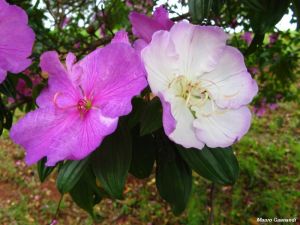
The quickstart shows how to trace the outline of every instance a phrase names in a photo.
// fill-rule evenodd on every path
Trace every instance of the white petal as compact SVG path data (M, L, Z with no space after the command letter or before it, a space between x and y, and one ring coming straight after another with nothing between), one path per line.
M220 60L216 67L212 72L206 73L199 78L201 82L203 87L207 89L211 96L216 102L219 107L226 108L238 108L243 105L250 103L253 98L257 93L258 89L256 82L247 71L244 61L243 55L236 49L232 47L226 46L223 52L220 57Z
M175 98L171 103L171 112L173 116L176 121L176 127L174 131L169 135L169 138L174 141L174 142L183 146L186 148L190 148L192 147L196 148L201 149L205 146L204 145L201 141L199 141L195 135L195 130L193 126L194 117L193 116L189 109L186 107L184 99L180 98Z
M196 129L196 134L199 140L203 141L207 146L212 148L221 147L227 147L231 145L242 137L247 132L250 127L251 119L251 114L250 110L246 107L242 107L238 109L226 110L220 109L214 113L210 115L206 115L200 116L195 120L193 124Z
M152 40L150 44L142 50L141 54L143 59L148 76L148 81L151 89L153 93L157 95L159 92L163 93L168 87L171 82L175 76L177 72L178 64L177 65L178 56L175 50L174 44L170 38L169 32L165 31L158 31L152 36Z
M201 26L189 24L188 21L183 21L176 24L172 27L170 31L172 39L175 45L177 53L180 55L179 64L180 62L181 75L189 76L191 78L201 75L202 73L211 71L214 68L218 61L220 53L222 52L224 47L226 43L227 36L221 28L213 26Z

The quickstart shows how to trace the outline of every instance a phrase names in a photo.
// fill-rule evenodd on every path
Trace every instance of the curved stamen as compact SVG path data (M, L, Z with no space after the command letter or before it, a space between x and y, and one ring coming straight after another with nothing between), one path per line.
M53 98L53 104L54 104L56 108L64 110L76 107L76 105L64 106L66 107L59 106L59 104L57 102L59 96L64 94L60 93L62 92L56 92Z

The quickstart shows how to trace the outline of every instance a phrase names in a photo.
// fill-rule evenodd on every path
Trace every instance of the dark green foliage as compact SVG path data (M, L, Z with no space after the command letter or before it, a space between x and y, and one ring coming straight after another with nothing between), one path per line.
M234 184L238 177L239 171L239 167L238 162L231 148L224 149L220 148L211 149L206 147L201 150L195 149L185 149L181 146L177 146L180 154L192 169L200 175L211 181L224 185L230 185Z
M103 197L102 194L96 184L96 180L95 176L92 172L91 168L88 168L81 177L74 187L70 190L70 194L75 203L81 208L88 212L94 219L95 217L93 209L94 205L99 203Z
M89 159L89 157L86 157L85 159L77 161L66 161L61 167L58 174L57 179L57 189L63 194L69 192L76 184L81 177L88 165Z
M123 197L123 191L125 184L126 179L130 166L132 150L131 143L131 139L130 135L127 130L120 125L116 132L106 138L98 149L94 153L92 156L92 164L93 170L96 176L99 180L105 191L113 198L122 199Z
M162 109L160 101L158 97L156 97L150 101L144 109L143 113L140 118L140 122L141 126L140 131L141 136L152 133L162 127Z
M192 172L190 168L186 163L180 156L177 151L176 146L163 135L159 137L160 146L157 155L156 183L157 188L161 197L165 200L171 205L173 213L177 215L181 214L185 209L190 196L192 184Z
M37 166L38 175L41 182L44 182L46 179L52 172L55 168L57 166L49 167L45 166L45 165L47 158L45 157L43 158L42 159L38 161Z
M152 171L155 159L155 154L157 146L157 145L153 136L154 135L151 135L139 136L139 127L137 127L133 130L132 139L132 158L130 168L130 173L134 175L136 177L141 179L149 177Z

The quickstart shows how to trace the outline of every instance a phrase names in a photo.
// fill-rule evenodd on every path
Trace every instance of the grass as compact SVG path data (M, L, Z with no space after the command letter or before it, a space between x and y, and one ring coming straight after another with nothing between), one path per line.
M255 117L250 131L234 148L240 163L240 176L235 186L216 186L215 207L215 224L231 224L242 225L250 224L257 225L256 217L267 218L299 218L300 206L300 114L299 105L295 103L282 103L278 110L270 112L262 118ZM53 176L44 183L40 185L35 167L27 167L22 160L24 156L22 151L10 141L6 132L0 139L0 218L1 224L49 224L53 218L60 195L55 188L55 181ZM195 174L192 194L186 211L179 217L173 216L168 205L158 196L155 186L155 181L153 177L143 180L138 180L129 175L125 192L125 200L119 201L104 200L94 208L101 217L101 224L183 224L190 225L207 224L209 208L207 203L210 183ZM59 224L94 224L87 214L80 209L71 201L69 196L65 196L62 205L59 215Z

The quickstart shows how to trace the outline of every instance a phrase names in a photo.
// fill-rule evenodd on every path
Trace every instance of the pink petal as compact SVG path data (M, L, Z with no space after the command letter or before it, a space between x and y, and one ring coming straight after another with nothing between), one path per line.
M83 76L81 82L83 88L87 93L85 94L94 96L94 104L99 107L105 116L115 117L128 114L131 110L131 100L133 96L137 95L146 87L147 83L144 68L140 58L134 49L130 45L122 43L113 43L101 49L96 50L79 62L79 64L83 71Z
M152 37L153 33L160 30L168 30L172 27L173 23L168 17L168 14L166 10L161 6L155 10L154 14L152 18L147 16L146 15L134 12L130 13L129 18L133 28L132 28L134 35L135 35L140 38L147 42L150 42Z
M7 74L5 70L1 69L1 66L0 68L0 83L2 83L5 79Z
M0 44L0 68L3 70L9 71L13 73L18 73L24 70L31 64L31 60L27 59L31 54L35 36L32 30L28 25L28 21L27 16L24 10L19 7L12 5L8 5L6 2L2 1L0 5Z
M129 41L127 32L125 30L121 30L117 32L111 42L112 43L123 43L131 45Z
M78 92L74 86L67 71L60 61L57 53L53 51L45 52L41 57L40 61L40 65L43 71L48 73L49 77L48 82L48 88L44 89L36 101L39 107L53 107L54 99L55 95L60 95L58 96L66 95L70 96L68 105L72 105L76 104L78 99L79 99ZM68 55L67 63L70 68L72 60L72 55Z
M29 113L15 124L11 130L10 135L15 142L25 148L26 152L26 163L30 165L36 162L40 159L45 156L47 157L47 166L53 166L59 161L67 159L78 160L84 158L98 147L105 136L111 133L116 129L118 119L104 117L99 110L91 110L85 117L81 117L77 112L72 110L66 111L55 111L50 108L46 108L44 109L38 109Z
M163 124L164 130L167 135L169 135L175 130L176 126L176 121L171 112L171 106L169 102L165 101L165 100L162 94L159 93L158 95L161 101L163 109Z

